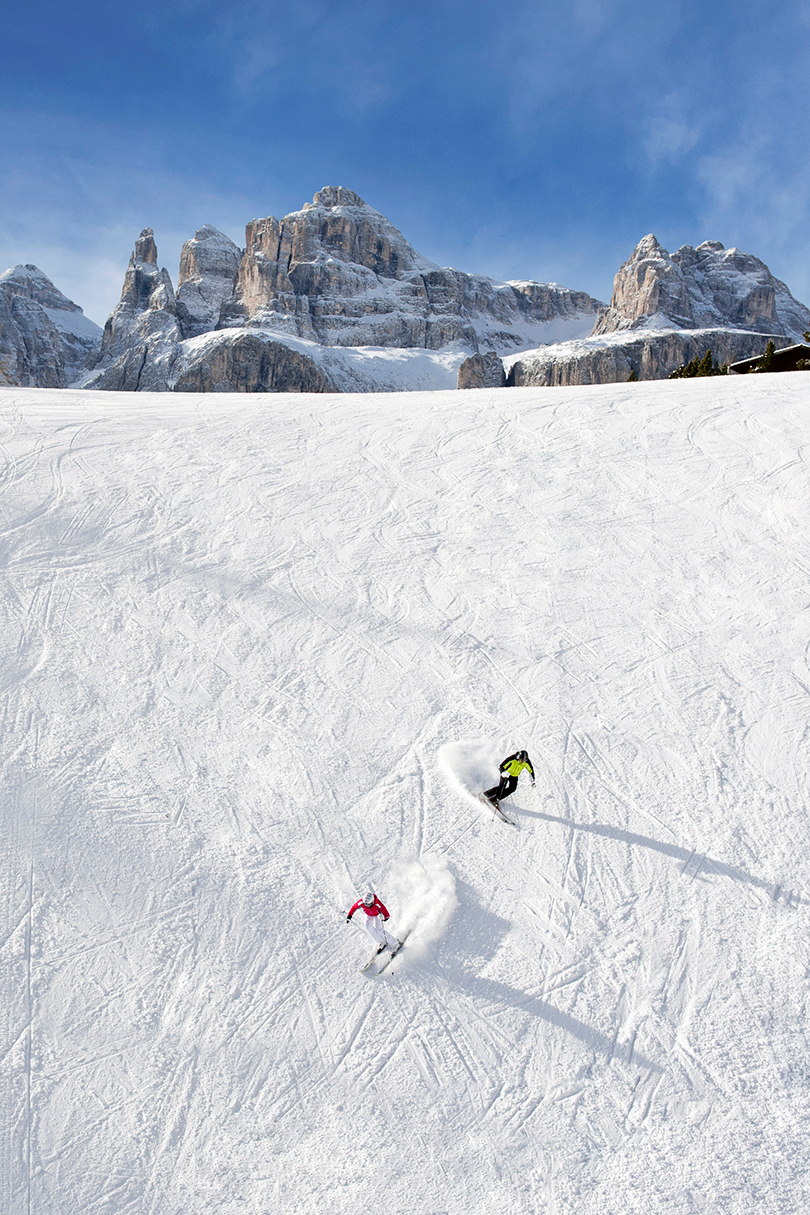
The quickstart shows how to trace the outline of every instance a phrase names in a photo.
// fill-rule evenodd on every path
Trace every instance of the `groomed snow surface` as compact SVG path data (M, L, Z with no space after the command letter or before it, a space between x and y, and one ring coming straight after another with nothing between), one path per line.
M808 995L810 876L807 763L810 734L810 375L800 374L575 388L326 396L156 395L10 389L0 390L0 673L3 879L0 1209L14 1215L352 1215L362 1209L386 1215L600 1215L802 1213L808 1210ZM406 949L381 978L359 975L371 944L344 913L370 887L390 906L392 931L413 930ZM526 746L539 772L535 791L523 776L507 827L472 799L505 753Z

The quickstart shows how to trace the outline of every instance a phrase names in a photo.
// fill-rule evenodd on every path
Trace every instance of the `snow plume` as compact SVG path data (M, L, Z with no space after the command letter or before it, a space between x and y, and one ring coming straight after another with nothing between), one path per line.
M390 891L392 909L397 907L396 932L401 939L408 932L408 954L413 956L422 952L442 935L458 905L453 874L444 859L428 854L417 858L399 861L392 870L387 886Z
M497 783L499 778L498 765L507 753L502 742L489 739L476 739L448 743L441 747L437 754L438 764L451 788L462 796L476 798L481 791Z

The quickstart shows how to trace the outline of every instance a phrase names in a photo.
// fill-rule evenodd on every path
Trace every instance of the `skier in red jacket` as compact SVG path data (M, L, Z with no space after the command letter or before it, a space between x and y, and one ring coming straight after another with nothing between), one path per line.
M401 942L390 934L383 926L383 921L389 920L389 914L386 908L379 898L372 892L368 892L354 903L347 915L347 922L351 922L354 914L361 908L364 914L360 918L360 922L378 946L378 953L388 947L393 954L399 949Z

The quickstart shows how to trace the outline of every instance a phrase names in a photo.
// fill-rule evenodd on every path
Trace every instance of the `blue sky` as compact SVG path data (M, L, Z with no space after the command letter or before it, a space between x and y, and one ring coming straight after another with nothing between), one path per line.
M154 227L161 262L176 280L180 244L204 223L213 223L242 245L247 220L296 210L325 184L349 186L390 219L420 252L438 263L502 278L553 280L607 300L615 271L641 237L652 230L667 248L714 238L758 254L803 302L810 302L810 9L808 0L697 3L690 0L350 0L149 0L108 2L32 0L5 9L0 83L0 263L34 262L101 324L117 300L129 254L142 227Z

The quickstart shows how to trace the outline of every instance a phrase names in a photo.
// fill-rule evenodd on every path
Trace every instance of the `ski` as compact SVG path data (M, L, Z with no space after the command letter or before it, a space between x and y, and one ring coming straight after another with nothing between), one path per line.
M481 793L478 797L479 801L493 811L496 817L508 824L517 827L517 822L509 817L504 813L499 805Z
M366 964L360 968L360 974L366 973L383 951L388 947L384 946L378 949Z
M375 972L376 976L381 975L388 967L394 959L400 952L407 938L407 933L399 942L397 948L389 953L389 957L385 961L381 967Z

